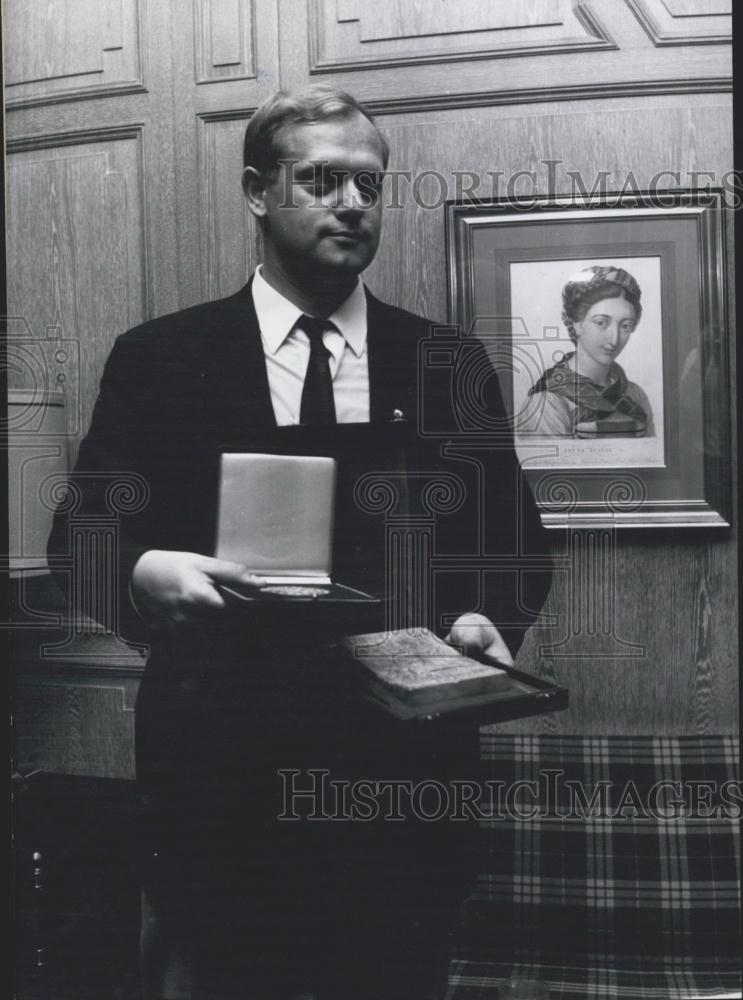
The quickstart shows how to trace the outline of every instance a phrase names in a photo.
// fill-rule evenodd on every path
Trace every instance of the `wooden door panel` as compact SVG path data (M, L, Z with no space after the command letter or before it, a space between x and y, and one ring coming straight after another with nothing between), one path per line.
M412 110L545 100L622 96L627 94L692 92L696 89L729 86L731 69L729 45L720 44L715 56L698 48L727 41L729 17L720 10L724 0L716 0L698 16L690 17L683 6L667 7L662 0L591 0L577 4L566 0L526 0L501 5L471 0L455 5L378 0L373 5L356 0L285 0L284 10L291 13L282 24L282 83L291 88L313 80L324 80L347 89L378 110ZM664 31L678 32L677 44L658 49ZM648 22L658 19L657 39L648 33Z
M47 147L13 151L8 159L7 244L10 266L8 270L8 304L16 333L9 339L8 350L12 359L22 351L32 351L42 368L33 369L29 364L10 365L10 387L64 391L72 459L90 419L103 364L116 336L124 329L144 319L145 249L141 129L122 130L96 142L58 146L50 139ZM48 384L40 386L30 384L41 370ZM63 352L67 361L58 361Z
M196 84L235 80L255 80L257 68L255 6L252 0L242 3L238 0L196 0L194 25L196 60Z
M174 24L173 49L180 84L175 92L174 115L177 154L178 230L180 305L185 306L233 292L244 283L247 273L257 265L256 232L244 204L241 187L243 134L249 116L279 85L279 7L274 0L197 0L193 14L179 17Z
M243 116L233 119L198 119L199 159L203 167L198 173L198 210L201 221L201 257L202 269L200 298L204 300L217 298L231 293L241 286L259 263L259 242L258 227L246 204L241 185L243 137L248 116Z
M706 44L729 41L732 37L732 0L626 0L656 46L671 45Z
M123 778L134 778L134 706L139 681L134 678L90 678L82 681L79 676L61 682L48 679L33 679L29 676L19 678L16 700L16 742L18 766L23 774L39 769L70 774Z
M310 0L311 42L310 72L360 69L435 61L450 61L529 52L611 47L611 42L602 32L598 23L585 15L581 18L571 6L558 0L520 0L506 4L484 4L476 0L464 0L456 4L401 4L387 0L371 4L358 0Z
M5 6L7 64L6 69L7 103L9 108L27 107L65 100L105 96L144 89L141 54L141 25L138 0L56 0L46 3L23 3L19 0L10 0Z
M278 6L273 0L195 0L193 16L180 14L175 24L174 49L182 77L182 86L177 93L175 114L191 109L198 114L218 113L233 109L253 109L280 85L278 38L279 23Z

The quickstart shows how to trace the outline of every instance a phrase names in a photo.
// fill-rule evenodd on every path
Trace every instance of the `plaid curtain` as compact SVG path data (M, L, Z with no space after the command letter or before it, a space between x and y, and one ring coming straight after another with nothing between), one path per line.
M484 730L482 737L484 770L483 791L479 805L481 867L477 891L467 903L451 978L450 1000L496 997L495 987L510 976L530 969L550 985L550 997L574 1000L740 996L739 823L741 809L737 740L730 737L583 737L498 735Z

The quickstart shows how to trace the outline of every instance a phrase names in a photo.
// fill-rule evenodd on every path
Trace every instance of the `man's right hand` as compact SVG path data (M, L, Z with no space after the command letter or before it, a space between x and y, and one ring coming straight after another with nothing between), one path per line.
M251 573L242 564L200 555L196 553L160 550L149 550L142 555L135 565L131 578L131 596L136 609L151 624L167 628L178 628L224 611L225 603L217 588L218 584L229 583L251 584L259 588L266 582Z

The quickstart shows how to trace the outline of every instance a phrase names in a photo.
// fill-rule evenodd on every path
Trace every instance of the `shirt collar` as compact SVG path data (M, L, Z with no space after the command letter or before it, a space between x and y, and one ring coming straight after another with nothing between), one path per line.
M255 273L252 285L252 295L262 337L268 353L275 354L289 335L302 313L300 309L270 285L263 277L260 266ZM356 356L360 357L364 350L367 334L367 301L362 281L359 277L353 291L329 318L339 331Z

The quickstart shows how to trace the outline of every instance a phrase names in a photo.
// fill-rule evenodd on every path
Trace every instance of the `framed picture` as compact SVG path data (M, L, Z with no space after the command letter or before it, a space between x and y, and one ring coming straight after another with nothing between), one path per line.
M685 526L730 527L730 417L723 201L720 190L681 191L609 196L582 199L559 198L447 204L451 322L486 345L498 377L520 457L547 526Z

